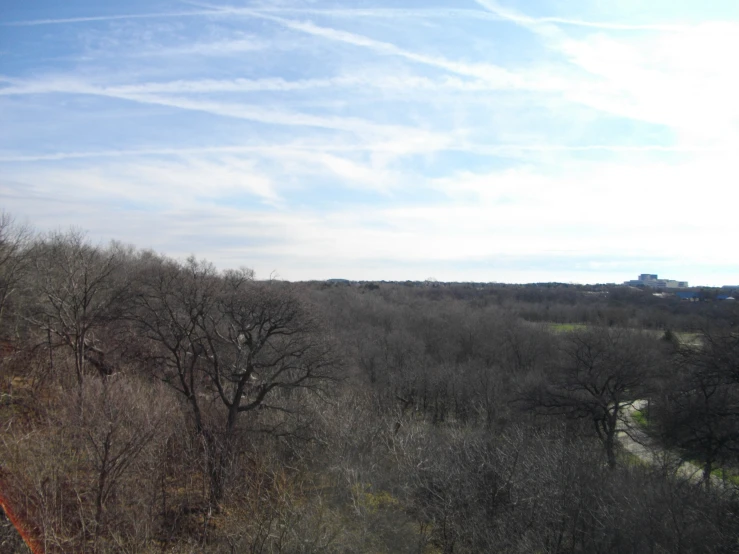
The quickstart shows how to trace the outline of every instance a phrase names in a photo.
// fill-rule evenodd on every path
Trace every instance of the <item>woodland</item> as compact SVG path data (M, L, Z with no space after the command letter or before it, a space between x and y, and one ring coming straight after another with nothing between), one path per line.
M3 213L0 219L0 505L0 552L64 553L482 553L739 553L739 309L712 289L703 289L695 303L623 286L598 285L407 282L291 282L257 279L251 269L222 270L195 256L182 260L120 243L96 244L77 229L40 234Z

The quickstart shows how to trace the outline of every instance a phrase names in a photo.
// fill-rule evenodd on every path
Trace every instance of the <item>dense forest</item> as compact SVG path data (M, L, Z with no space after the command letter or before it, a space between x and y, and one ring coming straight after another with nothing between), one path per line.
M259 279L247 268L223 271L202 259L179 260L119 243L96 245L78 230L37 234L5 214L0 221L0 497L7 515L0 527L2 552L175 552L328 553L353 552L424 553L709 553L739 552L739 309L707 288L694 303L626 287L547 284L285 282Z

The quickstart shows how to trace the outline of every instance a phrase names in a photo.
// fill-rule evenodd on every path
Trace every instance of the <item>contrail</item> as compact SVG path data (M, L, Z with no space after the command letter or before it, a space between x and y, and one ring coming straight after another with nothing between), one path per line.
M1 22L0 26L28 26L47 25L89 22L133 19L164 18L179 17L187 17L209 15L219 15L219 11L209 10L161 13L139 14L129 14L102 16L95 16L70 18L48 19L29 20L23 21Z
M687 25L661 24L628 24L605 22L597 22L557 17L532 17L508 8L503 7L493 0L473 0L479 5L498 17L526 27L530 27L534 25L550 23L564 25L586 27L610 30L630 30L639 31L641 30L652 31L683 32L692 29Z

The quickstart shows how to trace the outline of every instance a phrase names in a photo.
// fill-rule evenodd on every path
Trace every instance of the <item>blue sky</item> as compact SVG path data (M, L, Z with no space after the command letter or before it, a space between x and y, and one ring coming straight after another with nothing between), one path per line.
M332 278L406 280L620 282L644 272L709 285L739 284L739 262L730 249L739 229L734 200L739 130L739 81L733 72L739 44L739 2L654 1L326 0L91 1L3 0L0 12L0 202L4 209L44 230L78 226L98 242L113 238L178 257L194 253L224 267L249 266L263 279L273 272L288 280Z

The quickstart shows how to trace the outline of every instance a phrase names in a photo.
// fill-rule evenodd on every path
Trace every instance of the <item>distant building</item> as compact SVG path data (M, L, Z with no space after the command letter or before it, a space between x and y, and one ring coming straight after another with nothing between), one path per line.
M630 286L647 287L662 289L667 288L688 288L689 286L687 281L681 281L665 279L659 279L657 274L640 274L638 279L624 282L624 285Z
M341 278L334 278L330 279L327 279L326 282L327 283L335 285L350 285L351 281Z

